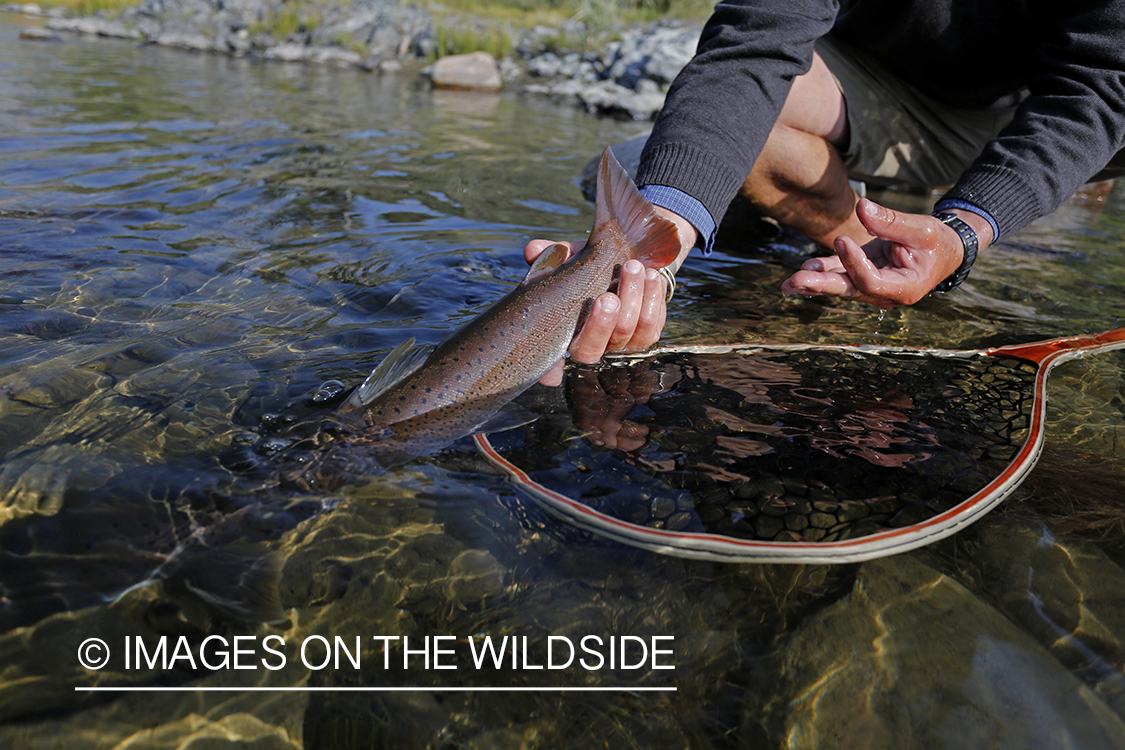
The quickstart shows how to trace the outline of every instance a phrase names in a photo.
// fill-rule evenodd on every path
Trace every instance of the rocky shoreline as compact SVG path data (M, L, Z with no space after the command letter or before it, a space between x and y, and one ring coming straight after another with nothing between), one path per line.
M201 52L257 57L276 61L352 66L376 73L394 73L433 57L439 41L433 16L423 8L390 0L313 0L300 6L315 22L304 22L292 5L279 0L146 0L117 12L101 11L93 15L75 16L61 8L12 3L0 7L4 11L44 17L43 31L29 33L26 38L54 39L65 33L125 39ZM495 64L504 86L571 102L593 113L652 119L662 106L668 85L693 54L701 27L675 20L660 21L647 26L619 30L617 39L588 52L568 48L563 40L584 38L586 30L581 21L569 20L559 28L540 26L520 32L513 40L514 53Z

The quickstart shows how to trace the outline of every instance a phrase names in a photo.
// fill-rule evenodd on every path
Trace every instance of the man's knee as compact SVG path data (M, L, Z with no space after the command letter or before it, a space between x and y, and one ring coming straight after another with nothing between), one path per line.
M834 77L819 53L815 53L810 71L795 79L777 122L782 125L819 137L838 147L845 145L848 137L846 101Z

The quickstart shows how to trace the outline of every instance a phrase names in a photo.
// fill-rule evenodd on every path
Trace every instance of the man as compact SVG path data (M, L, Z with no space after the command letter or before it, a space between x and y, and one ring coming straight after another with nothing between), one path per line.
M676 269L697 244L709 253L717 223L737 193L765 213L835 251L835 256L809 260L782 285L785 294L842 296L887 308L916 302L935 289L951 290L968 274L975 252L1051 211L1110 162L1125 144L1125 0L1068 0L1064 3L1000 0L725 0L704 27L696 56L675 80L642 155L636 181L645 195L679 228L682 250ZM657 340L664 325L666 278L632 260L623 268L617 292L599 297L569 353L579 362L595 362L607 351L645 349ZM937 217L896 212L858 197L848 182L849 172L861 179L930 186L954 185L936 205ZM549 243L535 239L524 250L529 262Z

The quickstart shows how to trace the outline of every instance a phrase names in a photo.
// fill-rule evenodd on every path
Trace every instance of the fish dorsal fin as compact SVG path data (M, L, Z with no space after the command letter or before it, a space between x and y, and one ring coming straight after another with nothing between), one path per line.
M620 233L632 248L632 255L650 268L663 267L675 261L681 250L677 228L673 223L657 215L652 204L642 196L629 176L608 148L603 152L598 173L595 224L589 240L591 245L602 238L603 234Z
M415 338L410 338L397 346L371 373L366 379L348 398L341 407L341 411L346 412L367 405L394 385L419 368L435 349L434 345L415 345Z
M552 272L566 261L569 253L569 247L562 243L557 243L543 250L536 259L525 277L522 283L527 284L535 279Z

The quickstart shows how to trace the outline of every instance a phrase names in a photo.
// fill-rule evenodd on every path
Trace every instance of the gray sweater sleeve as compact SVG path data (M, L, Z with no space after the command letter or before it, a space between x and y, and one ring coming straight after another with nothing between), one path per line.
M1029 96L1022 102L1012 123L986 145L980 156L945 197L964 200L981 207L995 218L1002 238L1052 211L1107 164L1125 145L1125 3L1072 0L1043 8L1039 23L1048 24L1034 53L1036 66L1028 84Z
M675 80L644 151L638 173L638 185L654 184L675 187L700 201L718 222L746 179L781 110L793 79L810 69L815 41L831 29L837 10L836 3L819 0L736 0L719 3L703 31L696 55Z

